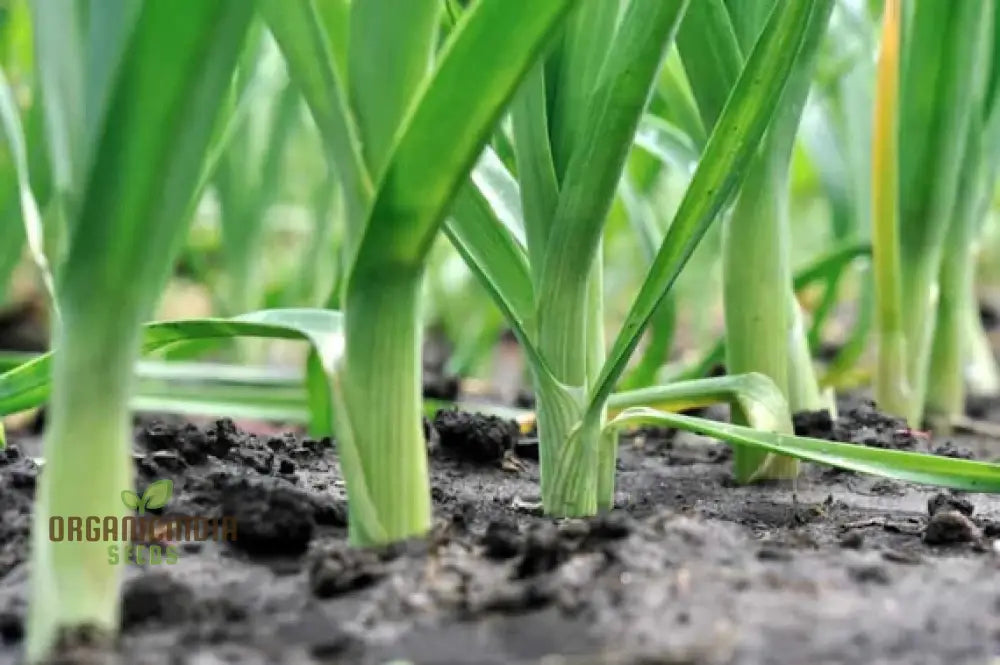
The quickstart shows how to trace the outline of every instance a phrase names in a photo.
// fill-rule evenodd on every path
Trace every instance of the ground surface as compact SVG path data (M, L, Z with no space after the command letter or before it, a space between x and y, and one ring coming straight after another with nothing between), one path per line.
M932 521L927 506L935 491L812 467L795 485L734 487L729 479L727 448L698 438L651 431L622 444L617 511L590 521L555 521L536 515L537 465L509 454L512 431L500 422L481 424L475 461L454 459L467 449L464 419L450 416L438 421L431 467L437 525L431 538L378 552L346 549L346 506L335 451L327 442L247 436L225 421L204 429L163 425L140 427L135 448L139 489L158 478L173 478L176 489L166 514L236 515L239 540L184 545L177 564L127 568L120 661L129 665L383 663L396 657L427 664L607 663L680 664L984 664L1000 654L1000 560L991 539L1000 533L1000 499L968 494L975 524L961 515L971 507L950 497L938 497ZM0 664L17 663L23 629L28 532L36 468L14 442L0 468ZM835 426L807 419L799 425L833 436L922 449L940 446L862 415ZM984 459L1000 456L988 440L963 440L946 452L961 454L963 445ZM62 663L92 662L90 649L67 648Z

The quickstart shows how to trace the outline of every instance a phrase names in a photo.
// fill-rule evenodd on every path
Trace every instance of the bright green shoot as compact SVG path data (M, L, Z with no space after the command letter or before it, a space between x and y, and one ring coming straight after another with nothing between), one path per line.
M512 112L526 242L510 237L510 260L502 267L490 258L496 251L473 251L484 246L483 233L471 230L482 218L456 211L450 229L461 240L462 253L505 314L525 349L533 374L538 410L543 504L547 512L558 515L586 515L613 505L615 435L602 429L609 398L647 324L704 233L741 183L793 72L815 11L826 10L825 3L779 3L767 20L718 119L672 224L657 250L648 275L608 355L604 356L600 290L602 229L634 135L670 40L685 15L702 3L670 2L629 2L621 14L607 7L615 3L593 3L581 7L556 50L524 83ZM505 228L498 217L493 228Z
M875 122L884 124L874 144L877 157L873 162L874 173L886 176L872 188L876 206L874 244L882 344L880 354L892 354L880 360L879 379L883 407L907 418L910 425L919 426L923 419L928 392L932 345L940 297L940 274L950 225L956 217L956 205L969 125L982 110L983 95L975 90L984 81L982 58L992 56L992 48L983 43L993 37L992 3L919 2L905 8L913 10L901 23L899 70L899 100L895 109L880 104ZM882 233L880 216L889 216L896 200L899 228L897 249L890 234ZM880 78L880 100L891 100L896 76L884 71ZM890 257L898 252L899 276L882 274L879 257ZM893 156L894 135L890 135L893 115L898 117L898 151ZM905 328L902 359L895 336L899 327ZM898 199L894 197L892 172L898 168ZM899 23L898 13L886 14L886 26ZM953 339L962 337L949 330L948 320L942 334ZM880 262L887 271L894 261ZM962 281L961 277L946 275L949 280ZM951 104L938 103L942 99L951 99ZM886 28L890 39L895 28ZM890 57L888 47L882 57ZM897 311L888 317L890 307ZM893 304L898 289L898 304Z
M788 400L793 411L823 407L808 348L802 316L792 288L790 235L788 219L788 173L794 139L810 84L816 58L834 3L821 1L813 10L792 76L775 111L776 117L756 156L732 213L723 219L723 266L727 372L734 374L759 372L771 378ZM727 92L733 87L747 50L751 48L774 2L724 3L720 0L707 0L685 21L680 38L681 51L706 127L715 125ZM757 450L737 447L734 451L734 472L740 482L761 476L761 466L770 458ZM795 477L798 465L790 459L784 464L768 463L774 477ZM709 40L716 44L712 58L705 58L703 44ZM782 424L787 433L790 421Z
M344 190L347 225L344 247L345 278L340 296L346 332L346 350L342 368L324 367L332 392L337 437L342 451L351 513L350 538L357 545L391 541L425 533L432 523L420 392L421 286L425 260L433 239L513 92L575 3L565 0L539 3L528 0L481 0L467 10L437 50L442 4L437 0L354 0L348 9L340 2L260 0L259 5L288 63L289 71L310 107Z
M66 139L55 166L68 197L71 230L57 288L63 319L53 335L60 352L54 361L52 398L44 450L46 465L38 490L33 533L32 592L26 653L30 661L43 660L64 631L86 626L113 633L118 623L119 571L107 563L107 544L49 539L49 517L79 515L118 518L125 513L120 493L132 486L128 408L135 358L139 348L139 323L148 318L169 271L173 254L184 229L189 205L214 124L252 14L244 3L207 3L185 0L172 3L143 3L136 16L95 14L88 40L102 40L85 61L62 51L71 45L56 39L39 38L37 59L42 78L53 76L71 89L85 81L57 76L60 66L87 66L96 95L76 98L47 96L51 139ZM69 4L38 2L35 19L41 33L79 28ZM109 48L109 32L121 36L120 49ZM100 302L115 302L113 310L94 305Z
M980 324L975 289L975 272L978 238L989 205L1000 154L1000 113L997 102L997 85L1000 80L1000 63L996 58L997 49L995 28L998 20L994 3L984 3L980 40L980 52L974 57L975 77L972 84L971 108L953 211L945 240L939 279L940 294L932 347L926 403L927 416L938 426L948 428L952 422L964 415L967 386L978 392L993 395L1000 393L1000 376L991 352L983 353L983 347L989 348Z

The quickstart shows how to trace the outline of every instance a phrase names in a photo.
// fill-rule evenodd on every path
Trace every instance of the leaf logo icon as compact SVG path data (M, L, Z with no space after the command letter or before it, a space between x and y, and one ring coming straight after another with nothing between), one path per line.
M139 515L144 515L147 509L156 509L164 507L172 496L173 486L172 480L162 479L154 482L149 486L141 497L131 490L124 490L120 495L124 505L129 509L138 511Z

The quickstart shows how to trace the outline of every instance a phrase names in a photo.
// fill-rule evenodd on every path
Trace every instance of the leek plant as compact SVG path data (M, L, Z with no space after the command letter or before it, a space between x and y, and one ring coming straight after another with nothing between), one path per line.
M981 325L975 291L975 270L977 254L977 240L991 199L1000 159L1000 111L997 102L997 87L1000 82L1000 36L996 32L997 20L995 3L984 3L979 49L973 64L976 69L972 87L971 107L955 201L945 240L939 278L940 299L938 304L931 355L926 405L928 416L945 426L964 416L967 384L989 394L1000 394L1000 376Z
M833 3L825 1L813 12L794 70L775 111L776 117L756 155L734 209L723 221L723 263L726 334L725 354L727 371L733 374L759 372L771 378L786 397L792 411L824 407L813 368L800 311L792 287L788 217L788 172L794 140ZM745 53L751 48L774 2L729 2L706 0L688 15L681 30L680 48L705 125L713 126L742 66ZM742 481L760 475L766 462L769 466L765 476L794 477L797 473L796 461L771 459L767 452L738 448L734 452L735 477ZM704 56L703 45L709 39L715 46L709 58Z
M344 192L346 228L343 244L345 275L337 297L343 313L347 344L342 367L322 367L332 384L331 398L349 498L351 542L363 544L391 541L426 532L431 525L430 498L421 417L421 291L426 255L457 191L462 186L511 95L575 3L565 0L538 3L527 0L480 0L463 13L438 50L442 4L437 0L369 0L314 2L310 0L262 0L258 3L287 61L289 72L311 109Z
M878 309L879 365L876 380L876 396L881 406L919 426L929 403L933 410L952 414L961 407L964 310L971 287L969 274L964 274L979 210L980 189L990 190L985 181L995 147L983 140L992 113L994 16L993 3L956 3L932 0L910 3L886 2L876 104L873 150L873 240Z
M581 5L556 48L526 81L511 111L524 220L524 247L511 232L504 249L510 257L502 271L482 252L464 251L464 255L503 310L524 347L531 367L538 407L542 495L545 511L557 515L587 515L612 506L616 452L613 432L604 428L608 400L643 330L706 230L742 182L799 60L821 33L830 2L776 3L748 54L745 66L737 62L735 86L722 99L697 168L621 331L605 358L601 295L601 231L642 113L671 40L686 13L702 9L701 3L630 1L620 13L612 2ZM456 238L459 247L474 246L478 217L455 210L454 223L471 231ZM634 399L654 399L653 394L640 393ZM786 414L781 427L791 427Z
M64 66L87 67L77 79L59 78L61 86L88 87L81 106L69 106L70 99L46 95L47 115L66 140L53 166L70 197L66 208L69 218L65 260L59 272L58 299L63 318L53 333L60 352L54 361L52 395L44 446L46 466L38 487L33 534L33 556L27 654L30 661L42 660L65 632L86 626L110 632L118 625L119 570L107 564L105 543L49 540L49 517L70 515L123 516L120 493L132 485L128 407L134 362L139 346L139 324L151 315L153 303L168 274L173 253L180 240L212 130L251 16L251 8L243 3L207 3L185 0L171 3L144 2L132 11L103 12L99 4L93 4L90 24L78 23L71 5L41 1L35 4L35 23L40 33L70 29L88 44L86 60L67 62L66 44L40 38L36 61L43 77ZM94 305L113 301L113 311Z

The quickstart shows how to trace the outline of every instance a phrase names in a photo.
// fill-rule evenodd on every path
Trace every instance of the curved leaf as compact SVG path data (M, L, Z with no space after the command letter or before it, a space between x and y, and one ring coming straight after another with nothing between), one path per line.
M775 111L785 85L791 74L810 18L813 2L791 2L781 4L772 15L746 65L711 135L701 160L651 268L608 355L608 359L590 397L589 412L599 410L623 371L645 327L660 301L672 285L708 228L740 184Z
M807 461L898 480L976 492L1000 493L1000 465L897 450L874 448L856 444L834 442L818 439L761 431L746 427L644 408L635 408L624 412L607 425L612 428L619 429L640 424L652 424L676 428L719 439L731 444L746 446Z
M416 271L420 267L453 198L474 163L510 96L574 3L570 0L551 0L542 4L529 0L480 0L465 12L447 42L434 73L415 100L401 129L376 195L368 222L354 261L350 282L379 279L386 270Z
M339 312L313 309L275 309L255 312L231 319L195 319L155 322L144 326L142 337L142 351L147 353L164 348L172 344L194 340L246 337L301 340L310 342L321 358L323 368L328 371L334 368L343 351L342 318ZM0 416L42 405L49 396L51 366L54 352L49 352L0 375Z
M328 35L323 21L312 0L258 0L258 5L285 58L290 77L298 86L311 111L330 158L330 163L335 167L344 189L348 220L352 220L350 237L354 238L360 231L355 220L364 220L372 195L372 184L362 156L359 130L349 106L343 73L347 68L346 63L338 63L334 55L346 53L346 44L331 44L331 38L343 35Z

